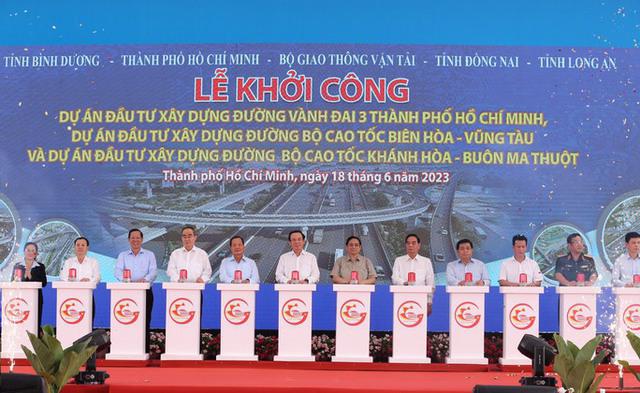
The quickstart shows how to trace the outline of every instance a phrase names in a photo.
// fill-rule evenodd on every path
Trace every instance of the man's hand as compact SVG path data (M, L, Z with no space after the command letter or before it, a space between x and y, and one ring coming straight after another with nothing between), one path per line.
M196 281L196 283L204 283L204 279L203 281L202 277L199 277Z

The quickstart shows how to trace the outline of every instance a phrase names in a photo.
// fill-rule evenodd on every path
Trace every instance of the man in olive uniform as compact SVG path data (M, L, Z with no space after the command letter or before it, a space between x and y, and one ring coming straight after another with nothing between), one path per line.
M591 286L596 282L598 276L593 258L583 253L585 247L581 235L577 233L572 233L567 238L568 254L558 257L556 261L555 273L555 277L559 282L561 286L578 286L578 273L583 273L584 283L580 285Z

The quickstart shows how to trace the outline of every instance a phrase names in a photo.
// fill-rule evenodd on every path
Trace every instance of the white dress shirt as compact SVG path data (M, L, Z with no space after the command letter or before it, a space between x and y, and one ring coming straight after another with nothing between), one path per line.
M99 264L97 260L88 256L85 256L82 262L79 262L77 257L75 256L66 260L63 265L59 278L62 281L69 281L69 269L73 268L76 269L76 281L80 281L84 279L94 282L100 282L100 271Z
M291 278L291 272L295 270L299 272L300 281L308 280L309 284L318 283L320 276L317 261L315 256L303 250L298 257L293 251L282 254L279 259L276 271L276 281L280 283L287 283Z
M519 278L521 273L525 273L527 276L527 283L530 284L536 282L542 281L543 277L537 262L527 257L521 262L519 262L513 257L502 263L500 271L500 280L504 280L515 283L519 283L520 282Z
M167 268L167 274L169 277L171 282L175 282L179 281L180 275L180 270L187 269L187 277L186 282L196 282L199 277L206 283L211 279L212 274L212 270L207 253L203 250L195 246L189 251L188 251L183 247L176 249L171 253Z
M633 276L636 274L640 274L640 256L633 258L626 252L615 260L614 267L612 273L612 285L615 287L622 287L633 282Z
M409 272L415 272L416 280L416 285L423 285L432 286L435 290L434 270L430 259L420 255L416 255L416 257L412 258L408 255L404 255L395 259L393 267L392 280L392 285L403 285L407 281ZM429 294L428 299L430 305L433 301L433 294Z

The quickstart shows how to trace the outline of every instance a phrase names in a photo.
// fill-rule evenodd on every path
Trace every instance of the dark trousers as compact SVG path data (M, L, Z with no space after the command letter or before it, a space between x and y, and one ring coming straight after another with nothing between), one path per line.
M37 329L37 334L40 335L42 327L42 320L43 302L43 298L42 291L41 288L38 292L38 308Z
M150 340L151 318L154 298L152 289L151 288L146 291L146 324L145 347L145 352L149 352Z

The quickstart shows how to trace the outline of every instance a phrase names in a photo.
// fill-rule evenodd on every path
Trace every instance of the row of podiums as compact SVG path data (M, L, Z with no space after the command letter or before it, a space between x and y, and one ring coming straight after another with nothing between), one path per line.
M485 296L489 287L467 286L451 286L446 289L450 296L450 353L446 361L452 364L485 364L484 347ZM162 283L166 293L166 345L161 360L198 360L203 358L200 352L201 291L205 288L202 283ZM111 292L111 349L106 359L131 360L144 360L148 358L145 348L146 290L150 288L149 283L108 283L107 287ZM430 363L426 350L427 334L427 298L433 287L425 286L390 286L393 296L393 352L390 363ZM371 293L376 289L374 285L333 285L337 297L336 312L336 351L332 360L338 362L372 362L369 351ZM216 360L257 360L254 350L256 284L216 284L221 294L221 351ZM279 333L277 361L315 361L311 352L312 330L312 295L317 286L309 284L290 285L278 283L275 287L279 297ZM39 283L2 283L2 358L24 358L20 344L28 345L27 331L35 332L37 325L37 304ZM544 290L540 287L501 287L500 292L504 295L503 356L500 360L503 365L527 365L531 361L519 353L516 347L524 334L539 335L539 296ZM65 347L92 330L92 294L96 283L59 281L52 284L57 290L57 337ZM600 291L599 287L559 287L555 289L560 296L560 335L581 346L596 335L596 298ZM640 364L626 337L626 330L640 331L640 288L613 288L616 299L616 358L629 360L633 364Z

